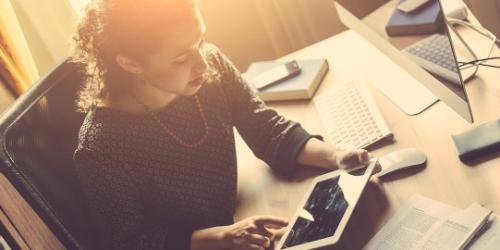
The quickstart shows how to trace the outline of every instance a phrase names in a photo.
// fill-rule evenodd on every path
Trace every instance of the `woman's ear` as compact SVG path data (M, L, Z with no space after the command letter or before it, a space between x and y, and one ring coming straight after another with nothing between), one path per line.
M118 65L127 72L131 73L132 74L142 74L143 72L143 67L138 63L134 60L126 56L122 55L117 55L115 59Z

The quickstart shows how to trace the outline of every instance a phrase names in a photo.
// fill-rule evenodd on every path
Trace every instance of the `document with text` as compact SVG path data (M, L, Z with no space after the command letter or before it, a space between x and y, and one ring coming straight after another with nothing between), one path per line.
M496 215L493 215L483 229L478 233L477 238L472 241L470 245L465 249L470 250L481 250L500 249L500 217Z
M431 250L459 250L464 248L469 245L481 244L485 246L495 244L495 240L500 236L496 234L489 236L492 239L482 243L480 242L481 238L488 232L487 226L494 226L498 227L498 224L490 223L496 221L488 220L492 212L476 203L463 210L444 204L422 196L415 196L410 199L368 243L364 248L367 250L394 250L398 249ZM474 236L482 234L480 238L475 239ZM488 249L486 248L473 248L476 249ZM482 233L482 229L487 230Z

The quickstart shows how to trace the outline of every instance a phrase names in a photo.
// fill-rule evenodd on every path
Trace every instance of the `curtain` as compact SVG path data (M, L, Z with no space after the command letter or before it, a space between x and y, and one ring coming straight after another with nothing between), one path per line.
M38 72L35 66L30 53L23 33L20 27L12 5L9 0L0 0L0 72L1 82L8 85L8 89L12 90L15 95L19 95L25 91L34 80L38 78Z
M41 1L25 0L0 0L0 27L2 67L0 72L1 76L15 92L18 96L22 93L42 75L46 74L58 63L69 55L71 40L76 24L77 18L77 13L67 0L45 0Z

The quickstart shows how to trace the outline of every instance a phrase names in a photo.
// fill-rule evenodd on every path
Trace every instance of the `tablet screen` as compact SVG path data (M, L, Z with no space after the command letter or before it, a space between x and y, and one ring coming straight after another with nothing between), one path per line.
M316 184L303 209L297 218L282 248L291 247L314 241L333 236L349 204L345 198L343 191L338 184L340 176L336 176L322 181Z

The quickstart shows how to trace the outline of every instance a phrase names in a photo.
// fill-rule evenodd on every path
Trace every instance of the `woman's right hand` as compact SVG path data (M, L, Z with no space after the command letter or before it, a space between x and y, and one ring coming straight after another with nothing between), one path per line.
M221 226L197 230L193 232L191 240L191 250L224 249L241 250L263 250L272 246L273 239L274 240L282 235L282 229L288 225L287 221L281 218L267 215L250 217L228 226Z
M221 233L223 244L227 249L242 250L263 250L270 247L275 237L273 230L284 228L288 225L287 221L281 218L273 216L263 215L265 216L256 216L250 217L228 226L222 227L222 235Z

